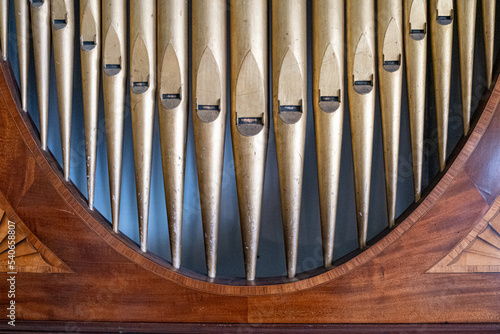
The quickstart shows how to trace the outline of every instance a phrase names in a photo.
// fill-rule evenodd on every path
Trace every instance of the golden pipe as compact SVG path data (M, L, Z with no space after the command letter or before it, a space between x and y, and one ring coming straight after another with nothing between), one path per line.
M375 37L374 2L363 0L348 0L347 5L347 61L349 102L355 182L356 214L358 230L359 248L366 248L368 221L371 174L375 99Z
M126 86L127 61L126 48L126 2L121 0L103 0L102 5L102 16L103 40L102 53L103 89L104 105L106 128L107 150L109 182L113 230L117 233L119 232L119 223L121 188L122 163L123 129Z
M158 36L157 40L159 85L158 90L158 104L163 172L172 264L175 268L179 268L181 261L181 236L183 211L184 188L188 108L188 24L187 19L188 13L187 2L183 0L167 0L158 2Z
M100 6L101 2L98 0L82 0L80 3L80 34L82 83L84 115L86 147L87 184L89 208L93 210L94 200L96 157L97 135L98 108L100 64L101 41Z
M15 0L16 24L17 35L18 55L19 61L20 81L21 103L22 110L27 111L27 98L28 76L29 50L30 38L29 23L30 25L29 4L29 0Z
M30 0L31 8L31 16L33 44L35 67L36 72L37 92L40 120L40 128L41 146L43 150L47 149L48 112L49 104L49 86L50 52L50 1L46 0L39 1Z
M0 0L0 31L1 47L3 59L5 61L7 60L8 48L7 50L8 44L8 16L9 0Z
M216 272L218 221L222 180L226 109L226 0L197 0L192 2L192 20L193 24L192 39L192 52L193 76L192 80L193 102L193 121L201 210L204 234L205 249L208 277L215 277Z
M430 6L431 38L432 53L433 59L434 81L436 108L438 135L440 168L442 172L446 165L449 109L452 52L453 30L454 13L453 0L431 0Z
M427 4L426 0L405 0L404 4L405 38L405 44L407 80L409 105L412 152L415 201L419 200L421 196L423 156L424 126L426 81L427 37L428 33L427 14Z
M74 0L52 0L51 7L52 36L54 52L56 78L58 101L62 152L64 177L68 182L70 178L70 147L71 127L72 105L73 79L74 45L75 22L74 11Z
M401 0L389 0L385 1L378 1L377 15L378 33L378 66L383 138L384 151L385 173L386 195L388 219L388 224L390 228L394 226L396 214L397 185L400 127L402 81L403 67L403 24L402 15L403 5Z
M151 170L152 151L156 82L156 0L130 0L130 76L131 106L134 152L136 184L141 250L146 253L147 247Z
M313 102L316 136L321 225L324 264L326 268L332 266L339 181L341 154L342 134L344 103L344 0L319 0L313 2Z
M302 188L303 169L307 110L306 10L306 0L277 0L272 2L273 79L273 114L280 185L282 219L284 234L288 277L295 277L297 254Z
M474 50L475 27L476 17L476 10L477 0L463 0L461 1L457 1L457 13L459 40L460 54L461 91L462 95L463 119L464 135L468 135L470 124L472 89Z
M269 122L268 108L269 106L267 81L268 75L267 20L267 0L252 0L231 3L231 127L240 219L246 274L247 280L254 280L255 276L263 191Z
M488 88L491 87L493 70L494 54L494 42L495 26L495 22L496 0L482 0L483 24L484 38L485 44L486 66L487 80Z

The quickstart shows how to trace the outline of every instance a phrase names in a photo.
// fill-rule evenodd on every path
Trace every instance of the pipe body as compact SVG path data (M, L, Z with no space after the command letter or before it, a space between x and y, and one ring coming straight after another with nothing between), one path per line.
M318 169L318 177L323 254L324 266L328 267L332 266L336 218L341 155L343 119L345 101L344 80L344 0L319 0L313 2L313 103L316 137L316 142Z
M153 132L156 84L156 0L130 0L130 89L135 171L141 250L146 253L148 230L151 171Z
M80 46L82 81L82 89L84 116L86 145L86 157L88 201L89 207L93 211L94 204L95 176L97 149L97 131L100 70L101 44L101 2L98 0L82 0L80 3Z
M73 91L73 74L74 52L75 16L74 15L74 0L52 0L51 9L52 37L54 54L58 102L63 166L64 177L66 181L70 181L70 154L71 148L70 144L71 132L72 103Z
M33 44L35 66L37 87L37 94L40 119L40 133L41 149L47 150L48 113L49 103L49 81L50 59L50 41L51 37L50 18L50 0L45 0L41 2L30 1Z
M457 1L457 14L459 38L460 60L461 87L462 99L463 117L464 135L469 134L471 111L472 89L473 74L474 52L475 29L476 17L476 10L477 0L465 0L461 1Z
M9 0L0 0L0 41L3 60L5 61L7 60L8 48L8 18Z
M405 29L404 33L406 66L410 121L414 187L415 201L419 201L421 196L422 182L423 153L424 133L425 104L426 82L427 52L428 21L427 23L427 1L423 0L405 0L404 7L404 13Z
M121 191L122 165L123 130L126 84L127 62L127 54L126 27L127 19L126 2L121 0L103 0L102 5L102 29L103 35L102 58L102 74L104 105L106 129L108 167L112 220L112 224L114 232L119 233L119 222Z
M158 90L158 103L161 143L163 173L172 265L176 268L180 268L181 258L181 236L183 212L184 188L187 132L188 108L188 19L188 13L187 2L183 0L167 0L158 2L158 36L157 40L159 85Z
M388 219L388 224L390 228L394 227L396 216L397 182L398 172L399 145L400 133L401 105L403 66L403 4L401 0L389 0L385 1L378 1L377 15L378 33L378 65L379 81L382 121L385 173L386 195Z
M205 249L208 277L215 277L216 273L217 249L220 196L222 180L226 111L226 15L226 0L195 0L192 5L192 20L193 24L192 39L192 52L193 76L192 80L193 96L193 122L202 220L204 235Z
M247 280L255 280L257 254L262 205L269 122L269 105L267 80L268 76L267 17L267 0L247 0L239 2L231 2L231 128L240 220L242 236L246 276Z
M280 186L282 220L285 242L285 248L288 277L294 277L296 272L297 253L302 189L304 154L307 111L307 75L306 32L306 0L277 0L272 2L272 19L273 101L273 113Z
M440 170L443 171L446 165L449 109L452 51L454 14L453 0L430 0L430 7L431 44L432 50L435 95L437 122L439 151Z
M346 9L347 17L347 55L348 89L354 169L355 185L356 213L358 232L358 242L361 249L366 247L368 223L372 158L375 99L375 35L374 0L348 0Z
M488 88L490 88L492 83L493 68L494 60L494 42L495 26L495 22L496 0L482 0L483 25L483 29L485 45L486 66L487 80Z
M17 40L19 64L20 78L21 106L23 111L27 111L27 100L28 74L30 42L30 31L29 27L30 23L29 2L28 0L15 0L16 26Z

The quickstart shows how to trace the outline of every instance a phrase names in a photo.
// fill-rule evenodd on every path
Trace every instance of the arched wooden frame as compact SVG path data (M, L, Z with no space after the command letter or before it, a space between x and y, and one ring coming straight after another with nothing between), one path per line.
M16 302L19 325L26 321L26 328L49 328L47 321L58 321L53 328L63 329L75 322L76 329L86 329L84 321L98 322L199 323L236 323L259 324L264 328L271 323L331 324L336 323L488 323L500 321L500 265L461 264L460 259L489 227L498 225L495 219L500 207L500 112L500 84L497 79L491 91L484 94L482 112L469 137L464 139L454 158L430 192L415 206L409 209L398 226L362 253L351 254L349 259L329 270L320 269L300 275L293 280L282 278L257 280L254 284L243 280L209 279L185 270L176 270L167 262L151 254L141 252L138 246L123 235L113 233L111 227L99 213L89 210L85 200L74 185L65 181L58 164L50 154L41 149L35 127L26 113L21 111L19 93L10 66L4 62L0 65L0 208L5 211L4 216L18 224L19 230L40 254L45 264L35 262L27 272L18 272ZM0 291L7 291L6 279L1 279ZM8 299L1 297L0 308L6 309ZM12 330L3 322L0 330ZM497 324L479 328L498 329Z

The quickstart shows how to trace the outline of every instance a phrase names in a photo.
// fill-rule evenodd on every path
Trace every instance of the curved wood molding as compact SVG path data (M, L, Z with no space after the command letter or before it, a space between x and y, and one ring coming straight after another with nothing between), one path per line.
M53 320L133 322L302 323L366 323L485 322L500 321L499 275L426 273L456 248L472 238L474 233L481 236L481 219L494 222L487 217L500 193L500 113L499 109L500 85L498 80L478 121L463 147L433 188L390 233L362 253L351 255L352 259L328 270L320 269L300 275L295 279L280 278L256 280L254 284L243 280L209 279L185 270L176 270L170 264L150 253L141 253L139 247L124 235L112 233L111 225L97 212L90 211L84 198L70 182L66 182L55 159L41 148L38 135L28 115L21 111L19 94L9 65L2 63L0 72L0 192L29 230L77 275L58 275L56 279L46 279L42 276L18 273L16 301L19 320L49 321ZM6 298L1 298L0 307L7 306ZM77 309L67 305L79 305Z

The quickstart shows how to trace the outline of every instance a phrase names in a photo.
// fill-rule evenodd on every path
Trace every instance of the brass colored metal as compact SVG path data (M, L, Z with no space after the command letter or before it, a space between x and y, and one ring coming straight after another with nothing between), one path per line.
M483 26L485 46L486 64L486 68L488 88L491 88L493 70L494 54L494 42L495 26L495 22L496 0L482 0Z
M52 38L53 42L58 100L61 141L64 177L67 182L70 178L70 146L71 128L72 106L73 80L74 46L75 21L74 12L74 0L52 0L51 5Z
M374 4L373 0L348 0L346 9L347 17L347 62L349 103L351 127L354 169L355 185L356 211L359 247L366 248L368 221L370 188L371 176L375 98L375 35Z
M28 71L30 43L30 34L29 27L30 23L29 4L29 0L15 0L16 26L17 35L18 55L19 61L20 81L21 103L22 110L27 111L27 98L28 76Z
M341 154L342 134L345 92L344 87L344 0L319 0L313 2L313 103L316 137L321 224L324 266L328 267L332 266L339 181Z
M172 265L176 268L180 268L181 258L181 237L183 209L186 149L188 110L188 15L187 1L181 0L167 0L158 2L158 33L157 40L159 85L158 90L158 104L160 127L163 173L170 242L171 256Z
M47 151L48 110L49 106L49 83L50 49L51 28L50 27L50 0L35 1L30 0L31 10L31 16L34 57L36 74L37 92L40 120L40 132L41 148Z
M453 30L454 13L453 0L431 0L430 5L431 39L433 62L435 95L438 133L440 168L442 172L446 165L448 128L450 89L452 54Z
M464 0L462 1L457 1L457 13L459 40L460 52L460 64L461 82L463 117L464 135L468 134L470 126L471 108L473 71L474 49L476 14L476 10L477 0Z
M134 152L136 184L141 250L147 252L147 245L149 209L153 132L156 86L156 0L130 0L130 80L132 121Z
M192 20L193 24L192 37L192 52L193 76L192 80L193 102L193 121L200 201L204 235L207 270L209 277L215 277L216 271L219 211L222 180L226 111L226 15L226 0L197 0L192 3Z
M0 41L3 60L5 61L7 60L8 48L7 50L8 44L8 16L9 0L0 0Z
M277 0L272 2L272 37L273 51L272 55L273 63L273 113L280 185L282 219L284 234L288 277L294 277L296 272L297 253L302 189L304 154L307 111L307 81L306 38L306 0Z
M231 2L231 128L239 207L246 275L247 280L255 280L257 254L262 203L269 123L269 113L268 86L267 82L268 74L267 21L267 1L263 0L251 0L253 1Z
M404 14L405 30L404 34L405 44L407 79L409 106L413 168L413 172L415 201L419 200L421 196L422 180L423 152L424 130L426 80L427 38L428 34L427 13L427 0L405 0L404 5Z
M122 163L123 130L126 84L127 63L126 38L126 2L121 0L103 0L102 5L102 26L103 30L102 63L102 73L105 119L106 125L107 152L112 221L113 229L117 234L119 231L119 222L121 191Z
M385 171L386 195L388 219L388 224L390 228L395 225L396 210L398 166L401 108L402 81L403 71L403 4L401 0L388 0L386 1L378 1L377 17L378 31L378 65L383 136Z
M100 60L101 46L101 1L95 0L82 0L80 3L80 45L83 99L86 146L87 183L88 195L88 203L91 210L93 210L94 202L95 179L97 136L98 107L99 91Z

